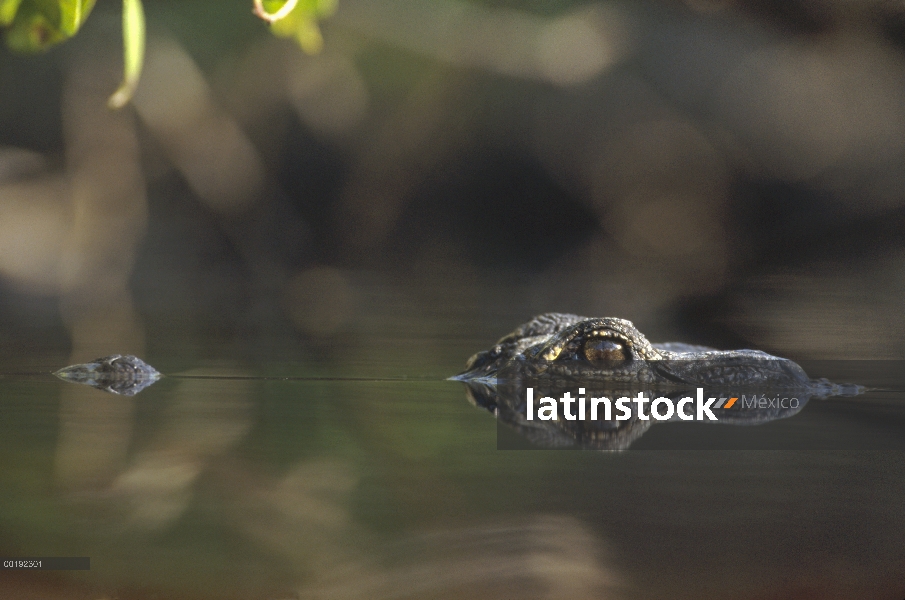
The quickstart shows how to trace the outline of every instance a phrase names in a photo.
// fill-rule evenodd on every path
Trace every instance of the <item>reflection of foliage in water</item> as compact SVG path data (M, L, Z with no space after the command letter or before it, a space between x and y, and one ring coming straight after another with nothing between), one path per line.
M562 462L539 458L530 464L516 459L487 462L488 452L494 453L493 427L462 402L457 389L447 383L379 385L352 382L258 383L166 379L133 399L108 395L83 386L65 386L63 408L42 402L44 385L7 390L29 401L18 410L6 402L2 480L23 484L8 487L2 526L7 540L22 539L24 545L63 555L90 555L109 566L104 579L114 586L143 581L170 581L176 591L203 585L224 591L238 583L260 589L286 578L313 585L319 572L328 578L316 585L337 586L328 576L335 569L354 568L371 577L388 567L390 580L404 586L407 568L374 562L370 554L384 544L444 525L449 516L472 523L476 544L483 534L476 522L487 521L487 532L496 531L495 518L513 518L512 509L486 505L484 480L499 479L494 489L520 495L544 472L563 469ZM423 562L442 568L445 549L428 538L414 555L403 549L396 560ZM532 544L513 552L508 569L530 573ZM496 541L506 547L523 533ZM434 585L447 586L437 570ZM481 584L475 571L467 579Z

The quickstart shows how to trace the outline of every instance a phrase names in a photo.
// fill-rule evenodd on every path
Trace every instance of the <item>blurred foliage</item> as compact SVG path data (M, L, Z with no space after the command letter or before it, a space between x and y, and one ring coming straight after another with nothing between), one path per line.
M114 109L123 107L131 98L138 84L144 59L145 41L145 23L144 12L140 0L124 0L123 11L124 78L120 86L108 101L108 105Z
M17 51L31 52L44 50L75 35L89 15L95 3L95 0L3 0L0 4L0 25L7 28L6 41L9 47Z
M0 27L4 28L7 46L18 52L37 52L44 51L74 36L88 17L96 0L0 0ZM336 6L336 0L255 0L255 13L270 23L275 36L294 39L305 52L317 53L324 43L316 21L333 13ZM138 84L144 58L145 36L145 17L141 0L123 0L124 79L122 83L107 102L111 108L120 108L129 102Z
M271 25L272 33L279 37L294 39L305 52L316 53L321 50L323 43L322 37L317 24L317 19L328 16L334 12L336 5L336 0L301 0L297 2L277 0L265 0L261 3L268 14L278 15L286 8L291 8L285 17L274 20Z

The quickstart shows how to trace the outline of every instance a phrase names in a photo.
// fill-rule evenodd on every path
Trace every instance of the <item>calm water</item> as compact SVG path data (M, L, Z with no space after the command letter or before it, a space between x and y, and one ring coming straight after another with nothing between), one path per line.
M0 557L91 557L90 571L0 570L0 600L584 599L804 600L905 599L905 367L854 362L805 368L811 375L879 387L859 397L811 400L800 412L753 427L683 423L652 424L625 452L499 450L525 441L468 400L462 384L444 379L531 315L551 311L631 319L651 340L755 348L795 359L905 359L905 213L902 2L846 3L846 10L816 10L832 3L731 2L338 2L321 59L304 58L288 44L256 41L245 0L244 22L202 14L200 2L153 2L147 66L134 111L112 113L104 107L120 71L119 18L91 17L85 34L45 58L0 56ZM52 378L57 368L112 353L136 353L168 376L135 397L117 396ZM478 35L457 61L444 31ZM562 60L563 80L549 69Z
M5 556L90 556L91 571L3 571L4 586L18 597L65 598L760 598L901 598L905 592L905 512L905 468L901 449L903 409L886 391L855 398L815 401L783 424L782 436L814 435L816 423L863 441L886 435L881 451L834 450L825 438L817 451L707 451L633 450L621 453L497 450L497 424L490 413L467 403L462 385L426 373L406 374L375 361L387 379L257 379L261 376L311 377L314 373L286 365L266 369L230 364L192 368L172 375L224 375L222 379L167 377L131 399L37 374L8 374L0 378L0 504L0 552ZM683 424L653 426L650 436L679 431ZM746 428L720 427L723 437Z

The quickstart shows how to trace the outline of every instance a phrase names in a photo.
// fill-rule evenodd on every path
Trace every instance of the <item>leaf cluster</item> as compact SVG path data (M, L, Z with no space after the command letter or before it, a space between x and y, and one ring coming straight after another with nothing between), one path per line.
M91 13L96 0L0 0L0 28L5 29L5 41L9 48L20 52L37 52L44 51L74 36ZM323 42L317 23L318 19L328 16L335 10L336 0L254 0L255 14L269 22L274 35L295 40L305 52L316 53L322 48ZM138 84L143 64L146 32L144 11L141 0L123 0L124 75L122 83L107 102L111 108L120 108L129 102Z

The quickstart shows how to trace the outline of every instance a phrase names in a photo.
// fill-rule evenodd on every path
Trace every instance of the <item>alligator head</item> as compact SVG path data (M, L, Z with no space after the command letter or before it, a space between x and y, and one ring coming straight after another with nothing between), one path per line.
M625 450L655 422L634 412L629 419L591 420L564 418L543 421L527 417L526 390L530 385L536 397L558 398L565 391L580 389L579 393L614 398L631 397L638 393L676 400L695 395L697 388L706 388L707 394L724 400L746 394L750 397L776 392L795 397L794 406L765 407L742 403L715 406L719 424L755 425L796 415L810 398L860 394L865 388L849 384L837 385L825 379L810 379L797 363L756 350L719 351L712 348L678 343L653 344L628 321L616 318L588 318L568 314L550 313L535 317L498 341L492 348L475 354L467 362L466 371L452 378L464 382L469 401L494 413L500 422L516 429L534 444L547 447L578 445L590 449Z
M591 318L568 314L548 313L536 317L502 338L490 349L475 354L468 360L465 371L453 378L462 381L482 381L493 384L499 379L515 378L536 380L592 382L630 386L672 387L694 385L806 390L817 396L852 395L863 392L862 386L834 384L824 379L812 380L796 362L755 350L717 350L712 348L678 343L653 344L629 321L613 317Z
M158 371L137 357L130 355L120 355L116 354L96 359L88 363L72 365L59 370L54 373L57 377L67 381L89 385L98 389L120 395L129 396L135 395L158 380L162 376Z

